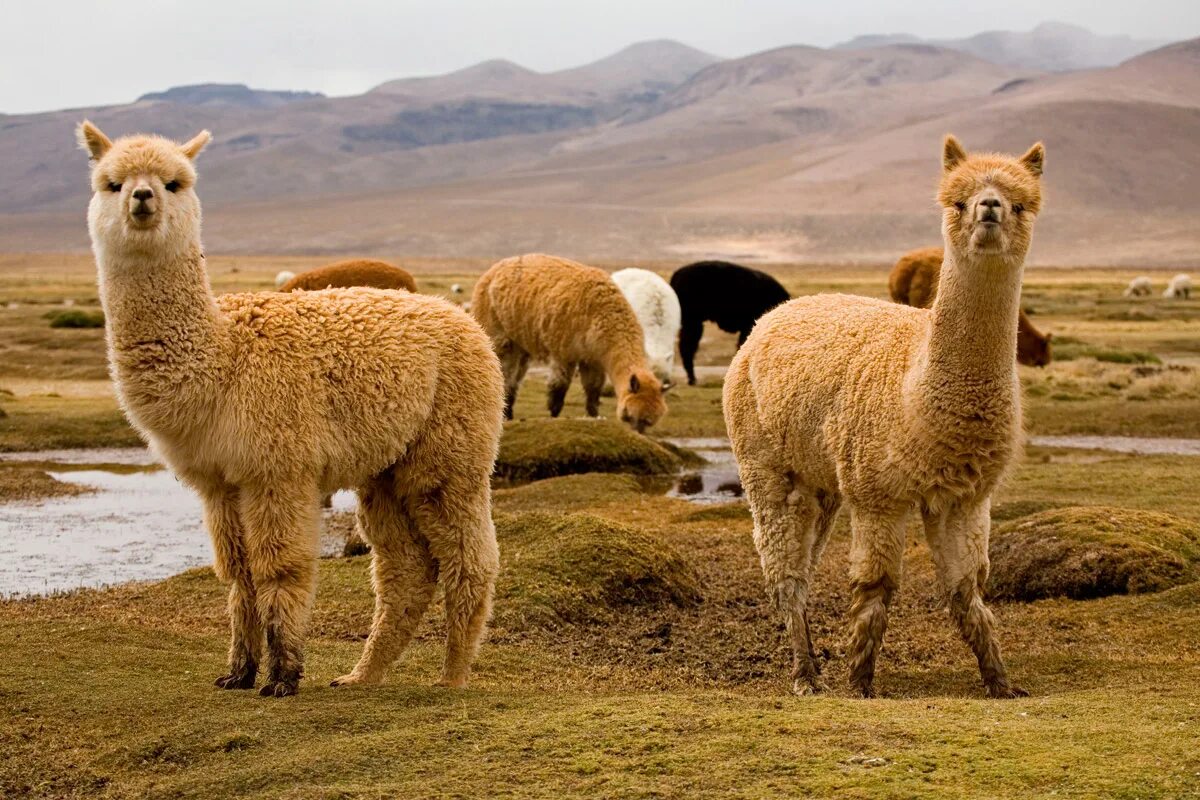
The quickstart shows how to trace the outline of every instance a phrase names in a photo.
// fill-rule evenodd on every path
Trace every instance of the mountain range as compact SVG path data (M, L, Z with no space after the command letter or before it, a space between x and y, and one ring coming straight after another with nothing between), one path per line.
M207 126L217 136L200 163L206 246L215 251L459 256L486 259L539 249L582 259L673 260L703 257L826 262L891 261L904 249L938 242L940 218L933 203L941 136L953 131L971 148L1017 151L1040 139L1047 144L1046 203L1030 260L1050 264L1188 264L1200 262L1195 211L1200 195L1200 39L1143 52L1114 66L1068 71L978 54L940 42L864 43L827 49L793 45L726 61L673 41L646 42L578 68L542 74L505 61L489 61L448 75L390 81L356 97L331 98L218 86L182 87L122 105L0 118L0 250L66 250L86 247L87 163L73 145L73 124L86 115L112 136L146 129L182 139ZM1027 34L1053 38L1054 25Z

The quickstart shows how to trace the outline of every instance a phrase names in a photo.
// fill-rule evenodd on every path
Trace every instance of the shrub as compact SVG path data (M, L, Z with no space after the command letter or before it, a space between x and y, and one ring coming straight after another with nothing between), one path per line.
M103 328L105 324L105 318L102 311L88 311L80 309L55 310L45 315L50 321L50 328Z

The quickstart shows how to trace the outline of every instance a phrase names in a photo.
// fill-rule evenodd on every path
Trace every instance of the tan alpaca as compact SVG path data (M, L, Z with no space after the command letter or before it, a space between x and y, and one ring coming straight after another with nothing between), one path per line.
M376 616L362 657L355 669L334 684L377 682L409 642L440 577L446 594L448 638L443 680L453 686L464 685L489 613L499 558L490 513L490 478L502 423L502 378L488 339L468 315L437 298L362 288L288 294L258 293L212 297L200 240L200 211L193 160L210 138L206 131L182 145L157 137L137 136L112 141L87 121L78 132L93 161L89 223L106 320L110 366L120 401L131 422L179 477L201 495L214 548L216 574L232 584L229 600L232 628L228 673L216 681L221 688L253 688L264 641L268 672L262 695L295 694L302 672L303 638L315 590L320 496L341 487L359 490L359 524L372 547Z
M384 261L369 259L350 259L329 264L295 275L279 287L279 291L320 290L331 288L364 286L385 289L404 290L415 293L417 288L414 278L408 271Z
M942 247L930 247L911 251L900 258L889 275L889 291L893 301L922 308L930 308L936 296L944 252ZM1023 365L1042 367L1052 361L1051 333L1042 334L1031 322L1023 309L1018 312L1017 335L1017 361Z
M1023 263L1041 201L1040 187L1044 150L1039 142L1019 159L996 155L967 155L953 137L946 137L940 193L946 254L937 298L929 311L850 295L820 295L795 299L762 317L730 366L724 389L725 418L754 520L754 536L773 603L785 617L792 645L795 688L800 694L821 688L806 617L807 594L835 515L843 501L849 506L851 527L852 631L847 653L853 687L867 697L873 693L874 668L886 627L888 606L898 586L908 521L918 512L957 628L976 655L988 695L1009 698L1025 694L1009 682L982 593L988 576L989 498L1020 444L1020 396L1014 353Z
M589 416L596 417L606 374L616 389L618 416L640 432L652 425L667 411L661 385L648 366L642 330L633 309L606 272L564 259L538 253L501 260L484 273L475 285L471 311L491 337L502 364L506 387L505 415L510 419L516 394L531 359L550 361L551 371L548 389L548 407L552 416L558 417L575 370L579 370Z

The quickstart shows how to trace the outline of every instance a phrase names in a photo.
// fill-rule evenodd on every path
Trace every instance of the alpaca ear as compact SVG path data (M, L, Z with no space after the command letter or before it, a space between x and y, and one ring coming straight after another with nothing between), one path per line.
M1044 170L1045 150L1043 143L1039 141L1032 146L1020 159L1021 163L1035 176L1041 176Z
M89 160L98 161L112 148L112 142L101 130L88 120L84 119L76 129L77 140L80 147L89 153Z
M957 139L951 134L947 134L944 141L943 152L943 163L944 171L949 172L953 170L957 165L967 158L966 152Z
M211 140L212 136L208 130L203 130L190 140L181 146L181 150L190 160L194 160Z
M635 394L640 391L640 381L636 375L631 375L629 384L630 392Z

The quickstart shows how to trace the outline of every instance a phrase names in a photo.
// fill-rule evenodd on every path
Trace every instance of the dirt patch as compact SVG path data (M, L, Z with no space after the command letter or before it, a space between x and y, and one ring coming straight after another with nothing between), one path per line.
M45 471L38 468L20 464L8 464L0 463L0 503L13 502L26 502L51 498L73 496L90 492L90 488L57 480Z
M595 621L607 611L638 606L693 606L701 600L697 573L676 549L660 538L635 527L587 514L554 515L541 512L497 517L497 535L505 563L497 587L497 625L510 630L558 627L562 625Z
M592 472L619 472L647 475L673 473L681 467L684 461L680 448L669 449L656 441L635 432L623 424L608 420L540 419L506 423L495 473L500 480L511 482L523 482L564 475Z
M1155 592L1196 580L1200 551L1200 525L1168 514L1107 507L1069 507L1034 514L1000 526L993 538L990 550L992 569L989 594L999 599L1028 600L1055 597L1086 599L1118 594Z

